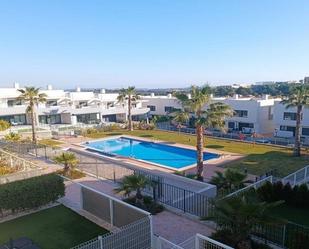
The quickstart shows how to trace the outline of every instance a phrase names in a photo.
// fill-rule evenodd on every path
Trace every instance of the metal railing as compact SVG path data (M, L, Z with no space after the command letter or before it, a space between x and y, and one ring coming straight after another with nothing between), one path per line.
M25 179L33 177L42 175L44 172L44 168L30 161L15 155L9 152L0 149L0 159L4 165L8 167L13 168L15 172L0 176L0 184L3 184L11 182Z
M155 237L154 242L155 246L154 249L233 249L233 248L222 243L200 234L197 234L179 244L178 245L160 236L153 236Z
M309 227L302 226L294 223L289 222L281 225L270 225L260 224L255 226L252 232L252 235L266 242L266 241L281 247L284 248L306 248L309 244Z
M293 187L296 185L300 185L309 182L309 165L305 167L296 171L285 177L281 179L281 180L284 185L288 183Z
M70 249L138 249L151 249L151 242L152 238L150 233L151 231L150 227L151 225L149 217L145 217L137 221L125 226L121 227L119 231L113 233L109 233L81 244Z
M273 176L269 176L265 178L249 185L248 185L245 187L229 194L222 198L222 199L234 196L236 195L236 196L253 188L256 189L260 187L267 182L271 182L272 184L273 180Z

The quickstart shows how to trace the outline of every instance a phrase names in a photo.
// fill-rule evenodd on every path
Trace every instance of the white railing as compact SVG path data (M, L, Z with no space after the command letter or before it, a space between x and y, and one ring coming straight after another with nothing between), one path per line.
M195 249L202 249L206 248L209 249L233 249L233 248L222 243L205 236L204 236L200 234L196 234L195 239Z
M86 242L72 248L70 249L138 249L147 249L151 248L152 239L150 234L151 230L149 229L150 219L152 219L148 216L141 219L122 227L117 231L113 233L109 233L102 236L98 236L98 237Z
M236 195L237 195L252 188L256 189L260 187L267 182L273 183L273 176L269 176L265 178L256 182L245 187L229 194L222 199L229 197Z
M308 183L309 181L309 165L305 167L296 171L285 177L281 179L282 183L285 184L289 183L292 187L296 185L299 185L304 183Z
M13 168L14 167L18 166L22 170L24 171L32 169L41 169L41 167L36 164L32 162L17 156L16 155L6 151L0 149L0 159L1 159L5 160L8 166Z
M196 234L178 245L160 236L154 236L154 241L155 241L154 245L154 249L206 249L204 248L211 249L233 249L233 248L222 243L200 234Z

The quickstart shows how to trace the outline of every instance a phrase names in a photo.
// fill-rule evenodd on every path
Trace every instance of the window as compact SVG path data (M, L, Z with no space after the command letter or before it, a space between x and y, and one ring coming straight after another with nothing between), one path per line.
M26 115L22 114L13 115L3 116L0 117L1 120L5 120L9 122L14 125L22 125L26 124Z
M309 128L302 128L302 135L305 136L309 136Z
M94 123L99 123L100 121L100 117L99 113L91 113L89 114L82 114L76 115L77 117L77 121L81 123L87 123L85 124Z
M46 102L46 106L57 106L57 101L55 100L50 100Z
M174 110L178 110L177 109L171 106L165 106L164 110L166 111L164 112L170 113L176 111Z
M46 124L60 124L61 122L61 116L60 114L57 114L53 115L39 115L39 123Z
M282 126L281 124L280 129L282 131L288 131L293 132L293 136L295 136L295 132L296 128L292 126Z
M21 100L8 100L7 103L8 106L11 107L18 105L22 105L22 104Z
M248 111L246 110L235 110L234 112L234 116L237 117L242 117L247 118L248 116Z
M286 120L296 120L296 113L292 112L284 112L283 119Z
M149 105L146 107L150 109L150 111L156 111L156 106L150 105Z

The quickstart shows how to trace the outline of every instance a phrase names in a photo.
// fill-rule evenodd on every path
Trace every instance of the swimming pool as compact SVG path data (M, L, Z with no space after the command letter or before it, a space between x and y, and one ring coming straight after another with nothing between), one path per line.
M191 166L196 164L196 151L194 150L158 143L150 142L141 140L124 137L115 138L107 139L85 143L83 145L89 150L93 150L102 153L106 155L116 155L135 159L140 160L161 166L178 170L186 167ZM208 160L217 158L220 156L214 153L204 152L204 160Z

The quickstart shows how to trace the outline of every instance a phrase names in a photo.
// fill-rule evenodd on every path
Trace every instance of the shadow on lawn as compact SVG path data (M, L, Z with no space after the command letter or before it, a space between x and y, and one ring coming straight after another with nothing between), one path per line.
M206 148L217 149L221 149L225 147L221 145L220 145L206 145Z
M277 151L268 151L270 152L262 153L248 154L247 156L237 161L225 165L226 169L228 167L236 168L242 170L248 170L248 174L249 173L257 175L262 175L268 172L273 171L274 176L282 177L286 176L291 173L295 172L295 171L304 167L308 164L308 155L304 155L300 157L293 157L290 151L285 152Z

